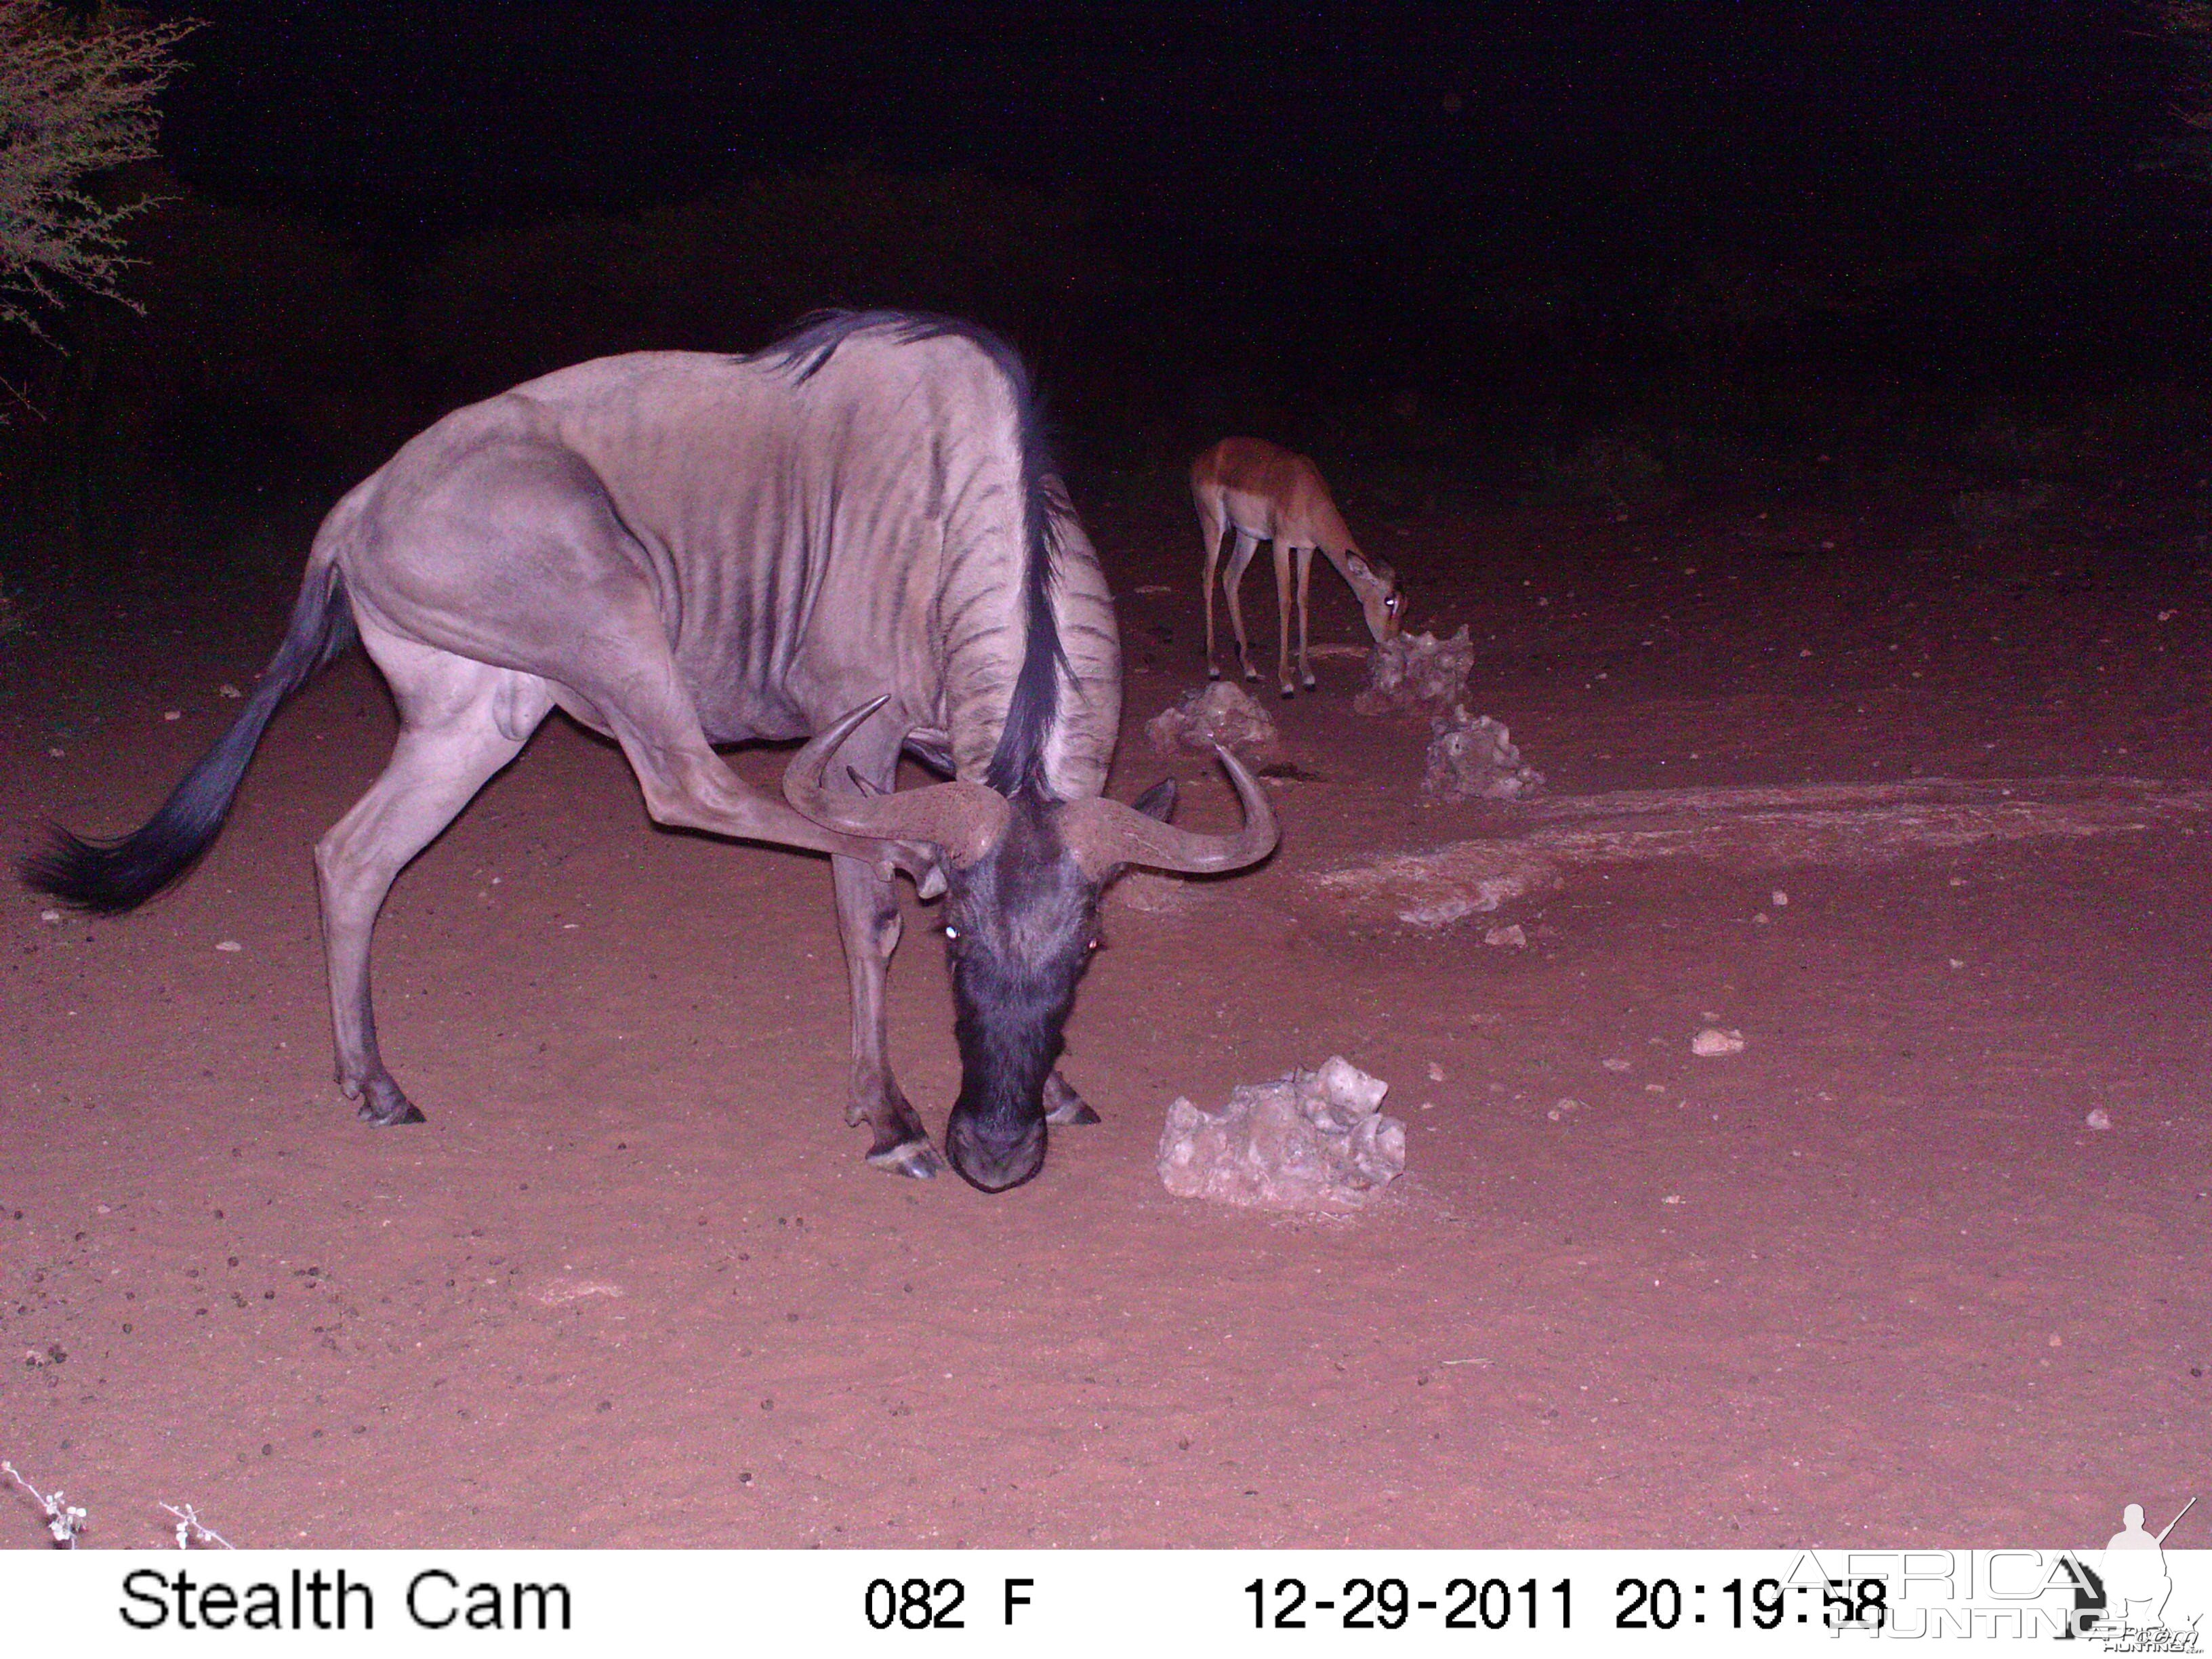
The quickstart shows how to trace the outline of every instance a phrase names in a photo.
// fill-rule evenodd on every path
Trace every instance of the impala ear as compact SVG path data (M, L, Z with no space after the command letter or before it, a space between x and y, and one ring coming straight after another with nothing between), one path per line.
M1171 821L1177 802L1177 787L1172 777L1163 780L1144 793L1133 803L1135 811L1164 823Z
M1356 551L1348 551L1345 556L1345 567L1349 573L1362 577L1371 577L1373 574L1364 558Z

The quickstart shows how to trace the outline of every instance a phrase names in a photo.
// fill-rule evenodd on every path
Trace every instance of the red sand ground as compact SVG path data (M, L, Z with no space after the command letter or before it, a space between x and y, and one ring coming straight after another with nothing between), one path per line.
M1355 663L1326 660L1322 692L1279 710L1308 781L1280 783L1281 854L1171 914L1117 906L1071 1030L1067 1072L1107 1121L1056 1134L1044 1177L1005 1197L878 1175L841 1119L847 1012L824 866L649 828L619 755L557 720L399 884L378 938L385 1048L429 1125L366 1130L331 1085L308 848L382 765L392 726L381 688L356 654L280 716L219 846L186 884L133 918L49 926L28 895L5 898L0 994L0 1455L91 1510L90 1545L161 1544L178 1502L240 1544L297 1546L2094 1544L2131 1500L2164 1516L2207 1481L2210 835L2179 831L1914 857L1882 870L1654 866L1580 874L1553 897L1427 935L1332 921L1303 878L1359 856L1510 831L1510 810L1419 805L1421 722L1352 714ZM1474 625L1474 706L1501 716L1558 795L1634 787L2103 773L2205 781L2212 593L2192 527L2110 508L1979 550L1939 515L1366 516L1370 536L1417 582L1415 624ZM289 590L229 606L168 602L94 651L47 628L0 641L0 821L136 823L219 728L272 646ZM1389 1203L1352 1223L1292 1222L1170 1200L1152 1169L1164 1109L1336 1053L1392 1081L1411 1169ZM1152 755L1139 727L1197 675L1196 535L1172 488L1090 514L1115 580L1132 670L1119 792L1176 770L1195 824L1231 815L1204 763ZM891 1018L906 1089L938 1124L956 1083L942 957L912 895ZM1316 583L1318 639L1353 638L1349 595ZM1707 1022L1743 1030L1744 1054L1698 1060L1688 1041ZM5 1500L0 1545L45 1541L28 1500ZM1484 948L1486 926L1524 924L1528 949ZM781 754L737 762L772 786Z

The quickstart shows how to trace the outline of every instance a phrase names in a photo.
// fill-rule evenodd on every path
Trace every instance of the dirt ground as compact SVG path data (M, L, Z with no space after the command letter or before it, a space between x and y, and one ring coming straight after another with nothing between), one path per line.
M2097 1544L2135 1501L2159 1524L2211 1477L2211 834L2171 816L2098 835L1907 848L1877 863L1750 852L1573 868L1559 890L1430 931L1332 913L1311 877L1361 858L1516 833L1516 806L1421 805L1422 720L1355 715L1356 658L1325 659L1320 692L1276 708L1303 778L1277 781L1283 848L1262 871L1109 909L1109 942L1080 994L1066 1069L1106 1121L1056 1133L1042 1178L1003 1197L874 1173L842 1116L848 1012L824 865L651 829L620 756L557 718L397 887L377 940L385 1051L429 1124L369 1131L333 1087L308 848L380 769L392 732L382 688L356 653L278 717L222 841L191 880L134 917L52 923L20 888L0 902L0 1455L90 1510L89 1546L158 1545L184 1502L235 1543L269 1546L1756 1546ZM2212 581L2197 526L2152 504L2077 499L2023 532L1977 544L1933 501L1904 508L1353 513L1413 585L1413 626L1473 627L1473 707L1504 720L1557 800L1601 792L1955 778L2210 780ZM0 643L0 816L19 847L40 817L107 832L137 822L227 720L274 644L290 586L124 605L93 641L52 611ZM1384 1203L1352 1221L1288 1220L1170 1199L1152 1168L1164 1109L1340 1053L1391 1084L1409 1168ZM1232 805L1200 760L1152 753L1141 726L1200 676L1196 534L1172 485L1082 501L1115 584L1131 672L1117 793L1177 774L1188 824L1224 826ZM938 1126L957 1082L942 953L910 891L891 1024L905 1089ZM1350 595L1317 578L1316 640L1355 639ZM0 1546L45 1542L21 1495L0 1502ZM1705 1024L1741 1030L1742 1054L1693 1057ZM735 757L772 787L781 753ZM1264 568L1247 592L1271 634Z

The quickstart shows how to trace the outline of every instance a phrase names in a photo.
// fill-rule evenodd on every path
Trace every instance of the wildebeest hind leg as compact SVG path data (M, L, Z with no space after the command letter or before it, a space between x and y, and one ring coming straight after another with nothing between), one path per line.
M404 727L383 775L315 848L340 1086L366 1121L388 1126L423 1121L380 1060L371 1000L369 947L376 916L397 873L450 823L486 781L513 759L551 703L544 684L533 678L383 637L368 641L400 705Z
M870 1127L874 1137L866 1161L878 1168L917 1178L931 1178L945 1167L921 1121L896 1083L888 1060L884 1003L889 962L902 931L896 887L866 861L842 857L832 860L837 910L848 969L852 1025L852 1062L847 1122Z

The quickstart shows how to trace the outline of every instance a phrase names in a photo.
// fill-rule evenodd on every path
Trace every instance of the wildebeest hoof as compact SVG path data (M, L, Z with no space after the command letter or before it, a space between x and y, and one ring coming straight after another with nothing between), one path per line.
M393 1127L426 1122L426 1117L389 1079L372 1079L362 1087L356 1115L360 1121L376 1127Z
M944 1160L935 1148L926 1139L903 1142L890 1147L871 1151L866 1159L869 1164L885 1172L919 1180L933 1179L945 1169Z
M1209 665L1208 669L1208 680L1218 680L1221 677L1220 672L1218 668Z
M1097 1124L1102 1121L1099 1115L1069 1085L1055 1073L1048 1078L1044 1091L1047 1122L1057 1126L1081 1126Z

